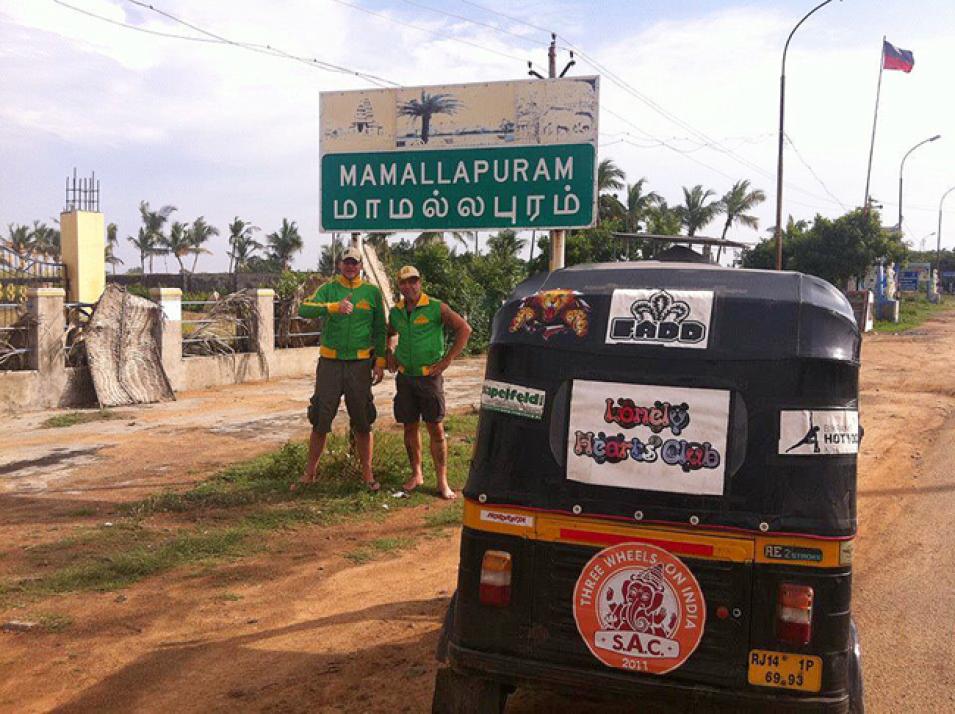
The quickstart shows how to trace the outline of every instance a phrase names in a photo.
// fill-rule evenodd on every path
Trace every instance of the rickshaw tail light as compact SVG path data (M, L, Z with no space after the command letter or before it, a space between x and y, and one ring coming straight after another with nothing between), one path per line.
M506 607L510 605L512 560L510 554L503 551L489 550L484 553L480 578L479 599L482 604L499 607Z
M804 645L810 642L812 634L812 609L814 594L813 587L784 583L779 588L777 604L777 636L779 640L793 644Z

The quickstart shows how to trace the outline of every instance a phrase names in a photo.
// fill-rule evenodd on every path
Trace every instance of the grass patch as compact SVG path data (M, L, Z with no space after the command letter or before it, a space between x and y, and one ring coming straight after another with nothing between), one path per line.
M43 613L33 619L44 629L49 632L60 632L70 627L73 623L73 619L69 616L55 613Z
M462 525L463 517L463 503L459 498L452 505L427 513L424 518L426 526L430 528L439 528Z
M41 425L42 428L63 428L92 422L113 420L129 418L131 415L128 413L111 411L106 409L101 409L93 411L73 411L56 415L45 420Z
M924 295L913 297L907 296L902 299L900 306L900 321L896 323L885 321L875 321L874 326L875 331L879 333L899 333L907 331L922 325L926 320L937 314L955 309L955 304L950 300L937 303L930 303Z
M374 472L383 485L381 494L370 493L363 486L355 457L350 453L346 436L332 435L322 462L318 483L291 493L289 487L303 472L307 452L304 443L289 443L272 453L231 466L184 493L164 493L117 508L120 516L110 528L102 525L81 529L68 538L28 549L29 578L0 580L0 599L6 601L12 596L41 596L81 590L113 590L181 566L244 556L261 550L264 533L306 525L328 525L363 515L380 515L398 509L434 502L435 475L428 455L427 436L423 433L426 485L402 500L388 497L410 476L401 433L381 431L376 436ZM467 477L478 416L472 414L447 418L449 481L453 488L461 489ZM354 563L363 563L414 544L413 538L380 538L344 556ZM435 529L460 523L463 504L458 502L426 514L425 523ZM167 518L162 527L149 525L150 518L163 514L179 515L193 524L170 527Z
M350 552L343 556L354 564L363 564L375 559L398 551L413 545L414 539L407 537L394 537L392 538L383 538L377 539Z
M215 598L219 601L229 602L233 602L242 601L243 597L234 593L228 592L220 595Z

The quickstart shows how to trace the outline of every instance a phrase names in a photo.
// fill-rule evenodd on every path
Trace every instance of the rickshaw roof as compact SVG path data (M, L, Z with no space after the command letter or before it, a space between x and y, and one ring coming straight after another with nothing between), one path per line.
M518 303L540 291L571 290L579 293L590 309L590 338L586 340L560 340L559 347L576 350L602 351L606 348L666 351L669 357L683 358L754 359L800 357L858 361L860 337L852 307L841 292L825 280L797 272L729 268L703 263L639 261L579 265L533 276L517 286L508 303ZM611 297L616 290L652 290L676 291L710 291L713 295L712 338L706 350L677 350L645 345L634 346L604 345ZM532 342L526 333L511 333L501 321L495 323L493 342ZM506 306L500 314L510 313Z

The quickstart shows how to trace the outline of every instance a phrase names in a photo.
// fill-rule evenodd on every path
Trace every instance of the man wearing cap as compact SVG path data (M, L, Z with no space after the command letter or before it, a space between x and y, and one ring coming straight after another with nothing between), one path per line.
M316 372L316 386L307 412L312 427L307 465L299 484L293 484L293 491L298 485L314 482L318 463L343 394L358 450L365 483L370 491L381 489L372 472L373 435L372 427L377 415L372 396L371 387L381 381L385 364L386 326L383 298L379 288L360 279L361 253L355 248L348 248L338 263L340 275L319 287L315 293L301 304L298 315L311 319L323 317L325 321L321 335L320 356Z
M403 487L407 493L423 483L421 447L418 422L423 420L430 436L430 449L437 476L438 490L443 498L450 500L456 498L447 481L447 447L442 421L445 414L445 402L443 388L443 373L466 346L472 330L466 320L442 302L421 292L421 273L413 266L407 265L398 270L398 286L402 297L390 311L388 334L394 350L389 350L388 365L390 371L397 371L394 405L395 420L404 426L404 440L412 471L412 477ZM455 341L445 354L445 327L455 333Z

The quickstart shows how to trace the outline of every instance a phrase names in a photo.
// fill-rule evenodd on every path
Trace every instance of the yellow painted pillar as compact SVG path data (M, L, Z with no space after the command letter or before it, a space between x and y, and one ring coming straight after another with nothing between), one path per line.
M67 301L93 303L99 299L105 288L106 273L105 264L105 226L103 213L73 210L60 214L61 254L63 263L67 266L68 288Z

